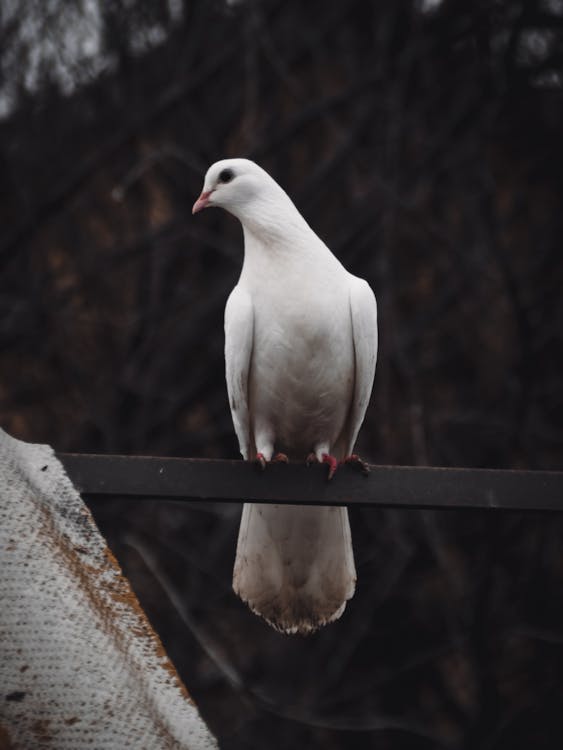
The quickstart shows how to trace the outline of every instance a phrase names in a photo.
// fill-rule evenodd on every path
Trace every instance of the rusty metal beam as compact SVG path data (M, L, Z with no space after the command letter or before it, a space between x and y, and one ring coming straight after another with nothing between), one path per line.
M111 496L192 501L213 500L223 502L259 501L269 503L294 504L354 505L413 508L534 510L539 511L563 511L563 472L416 467L372 466L370 475L365 477L352 467L341 467L331 482L326 481L327 467L318 465L308 467L303 464L272 464L262 471L255 465L238 460L217 460L81 454L58 454L59 458L76 487L86 496Z

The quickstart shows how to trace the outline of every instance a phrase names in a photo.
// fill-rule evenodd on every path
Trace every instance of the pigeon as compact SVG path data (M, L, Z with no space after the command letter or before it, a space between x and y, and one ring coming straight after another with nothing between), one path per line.
M241 221L244 239L244 260L239 280L227 300L225 312L225 356L227 389L232 418L242 457L264 466L271 461L317 461L327 464L330 479L339 463L348 460L367 468L352 451L370 399L377 356L377 309L375 295L366 281L350 274L308 224L283 188L261 167L248 159L236 158L217 161L207 170L202 193L193 206L192 214L209 207L221 207ZM347 508L246 503L243 507L233 574L233 589L250 608L280 632L308 634L340 617L355 590L356 574Z

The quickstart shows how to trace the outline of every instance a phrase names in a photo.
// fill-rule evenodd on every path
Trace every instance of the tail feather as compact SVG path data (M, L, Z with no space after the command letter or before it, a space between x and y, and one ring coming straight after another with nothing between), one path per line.
M275 628L286 633L309 633L340 617L348 600L354 593L356 576L347 508L342 507L245 504L241 521L233 577L233 588L255 613L263 617Z

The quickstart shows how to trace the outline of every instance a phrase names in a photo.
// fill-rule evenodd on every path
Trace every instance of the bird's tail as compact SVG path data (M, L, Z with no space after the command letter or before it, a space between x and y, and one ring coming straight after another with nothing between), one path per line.
M354 592L356 576L347 508L341 507L245 504L242 513L233 577L233 588L252 610L267 620L274 628L286 633L310 633L327 623L339 618Z

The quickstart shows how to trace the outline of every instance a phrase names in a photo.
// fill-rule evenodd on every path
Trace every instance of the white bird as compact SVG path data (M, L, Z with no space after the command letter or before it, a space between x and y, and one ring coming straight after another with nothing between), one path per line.
M207 171L202 192L191 212L218 205L240 219L244 236L244 260L241 275L227 302L225 312L225 351L227 387L233 422L243 458L265 464L272 460L317 460L328 464L330 479L338 462L350 457L369 402L374 376L377 353L377 310L375 296L366 281L349 273L305 221L285 191L257 163L241 158L217 161ZM347 508L341 507L285 506L262 504L244 504L233 573L233 588L251 609L283 633L307 633L339 618L354 592L356 575Z

